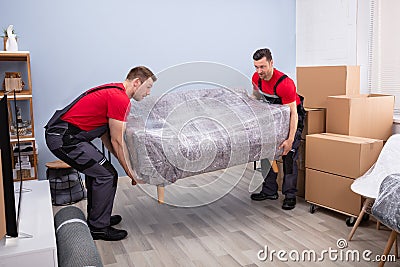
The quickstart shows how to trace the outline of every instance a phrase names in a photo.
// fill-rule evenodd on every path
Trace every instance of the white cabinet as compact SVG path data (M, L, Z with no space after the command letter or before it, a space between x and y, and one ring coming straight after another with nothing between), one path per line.
M50 266L54 267L58 266L57 261L57 255L56 240L49 184L47 180L32 180L23 182L23 191L21 199L19 229L18 227L19 238L3 238L0 242L0 266L21 267L27 267L36 266L45 267ZM15 190L19 190L19 183L14 183ZM24 233L33 236L31 237L24 237ZM18 200L18 193L14 196Z

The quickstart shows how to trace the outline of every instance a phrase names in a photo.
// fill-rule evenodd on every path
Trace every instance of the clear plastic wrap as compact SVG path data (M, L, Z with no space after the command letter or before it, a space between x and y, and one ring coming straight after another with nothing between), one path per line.
M382 182L380 188L379 194L375 201L371 211L373 216L385 225L394 230L400 233L400 173L392 174L386 177Z
M225 168L261 159L275 159L281 155L277 148L287 137L289 129L290 111L288 106L282 105L271 105L261 101L250 98L245 90L235 90L222 88L200 89L177 90L160 96L149 96L139 102L131 101L131 109L127 117L127 125L124 137L126 147L125 152L130 168L134 170L138 178L146 183L156 185L166 185L182 178Z
M365 197L375 199L378 197L379 191L380 186L383 180L389 175L397 173L400 173L400 166L399 162L400 154L400 134L394 134L388 139L383 148L376 162L365 174L358 178L352 183L351 187L352 191Z

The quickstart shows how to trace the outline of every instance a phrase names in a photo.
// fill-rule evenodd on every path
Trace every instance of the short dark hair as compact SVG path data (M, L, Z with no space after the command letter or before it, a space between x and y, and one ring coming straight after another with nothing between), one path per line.
M263 59L261 58L266 57L267 61L271 61L272 60L272 56L271 51L267 48L261 48L263 49L258 49L253 55L253 60L257 61Z
M139 79L142 83L146 81L148 78L152 78L152 79L154 83L157 79L156 77L150 69L144 66L138 66L133 68L132 68L127 75L126 79L128 80L132 80L136 78L140 78Z

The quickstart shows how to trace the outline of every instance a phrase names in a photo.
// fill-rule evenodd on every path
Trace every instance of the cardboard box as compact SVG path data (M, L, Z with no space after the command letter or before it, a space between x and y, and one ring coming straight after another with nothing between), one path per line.
M342 95L340 96L329 96L327 101L328 103L326 128L327 132L354 136L358 136L377 139L387 140L392 133L394 101L394 96L389 95L371 94L361 94L363 95L351 96Z
M310 134L323 133L326 131L326 110L322 108L305 108L306 112L306 116L304 128L302 134L302 139L305 139L306 135Z
M306 135L306 168L317 170L355 179L364 174L376 161L383 146L383 141L381 140L358 137L325 133L320 134Z
M305 171L304 169L300 169L298 170L297 185L297 196L305 198ZM281 161L277 161L279 171L278 172L277 180L278 188L279 191L282 191L283 175L284 177L283 170L283 162Z
M350 187L354 180L352 179L307 168L306 171L306 181L305 200L314 204L335 210L336 211L350 215L358 216L359 213L362 207L362 197L352 191Z
M337 95L351 95L360 93L360 70L359 66L315 66L311 67L296 67L297 79L297 90L300 95L304 96L304 106L312 108L326 108L326 101L328 96Z

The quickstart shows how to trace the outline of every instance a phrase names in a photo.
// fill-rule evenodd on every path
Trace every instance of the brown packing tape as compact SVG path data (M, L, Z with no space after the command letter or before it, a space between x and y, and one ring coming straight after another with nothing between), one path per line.
M331 138L329 139L340 141L350 141L353 143L355 142L359 144L371 144L375 143L380 139L376 139L361 137L345 135L330 133L322 133L320 134L329 137Z

